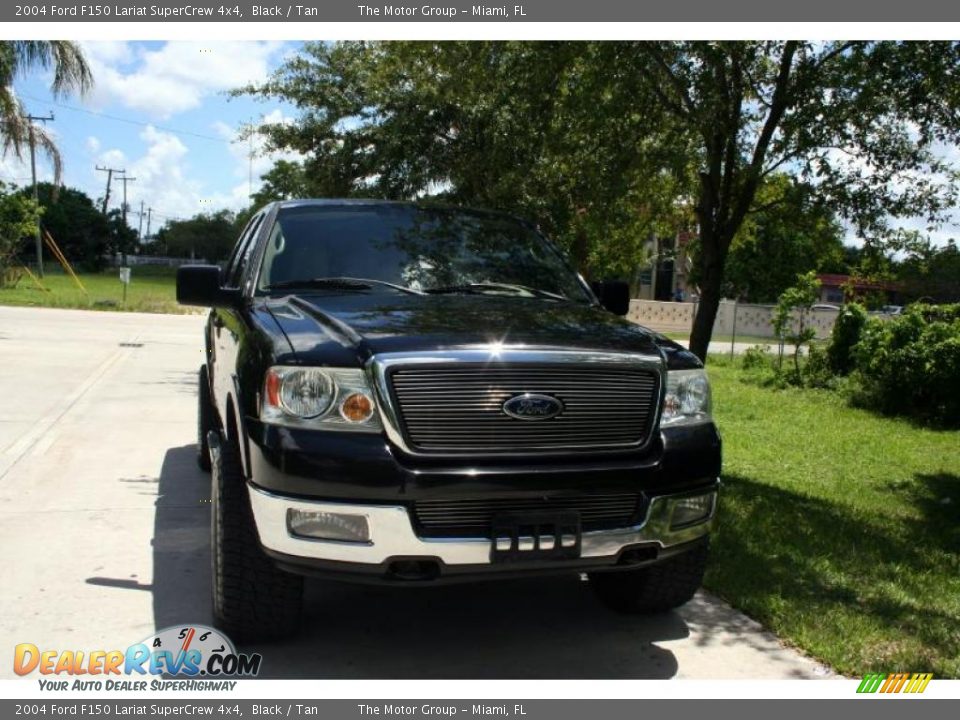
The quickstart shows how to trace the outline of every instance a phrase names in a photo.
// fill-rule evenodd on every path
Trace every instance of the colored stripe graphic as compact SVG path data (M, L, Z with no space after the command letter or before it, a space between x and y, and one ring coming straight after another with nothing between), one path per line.
M886 676L882 674L866 674L857 690L857 693L875 693Z
M888 674L878 673L872 673L864 676L856 692L861 693L909 693L914 694L923 693L933 676L932 673L892 673Z

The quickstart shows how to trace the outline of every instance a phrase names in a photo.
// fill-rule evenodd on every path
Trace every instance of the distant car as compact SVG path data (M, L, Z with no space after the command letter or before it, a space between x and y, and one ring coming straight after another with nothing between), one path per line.
M881 312L884 314L894 316L901 315L903 312L903 306L895 305L886 305L881 308Z
M811 306L811 310L816 310L823 311L827 310L832 311L839 311L840 307L836 305L827 303L819 303Z

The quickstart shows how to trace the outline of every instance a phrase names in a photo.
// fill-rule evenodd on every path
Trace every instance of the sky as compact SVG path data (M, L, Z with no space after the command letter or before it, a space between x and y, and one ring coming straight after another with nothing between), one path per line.
M263 80L300 47L300 42L272 41L176 42L81 41L96 83L87 96L55 100L49 92L50 73L34 71L16 81L15 90L32 115L55 114L55 121L48 125L64 157L64 184L81 189L96 201L104 196L107 174L96 170L97 166L124 169L133 180L127 184L130 225L140 227L139 207L151 208L151 232L167 221L225 208L237 211L247 206L249 195L260 187L260 177L279 158L296 159L289 153L266 153L260 138L251 143L237 136L243 125L252 122L279 122L296 117L295 109L281 102L227 97L228 90ZM29 158L18 159L8 154L0 157L0 180L27 186L30 182ZM960 235L960 219L955 212L952 221L930 232L922 218L896 224L928 233L937 245ZM117 209L122 203L122 184L113 181L109 206ZM49 164L41 157L37 163L40 180L53 179ZM951 146L940 151L960 166L960 149ZM846 243L861 244L848 227Z
M153 209L151 233L169 219L188 218L200 212L247 207L249 194L260 186L260 175L270 169L276 159L291 155L265 152L260 141L254 141L251 186L250 143L236 136L244 123L287 120L296 114L281 102L265 102L246 97L228 98L226 92L247 83L261 81L300 45L295 42L81 42L94 76L94 88L85 96L54 100L49 91L50 73L35 71L15 81L15 90L31 115L55 114L48 128L55 138L64 160L63 183L84 190L93 200L103 199L108 173L96 171L97 166L124 169L128 177L137 178L127 183L127 201L132 214L127 222L138 227L140 204ZM28 186L31 181L29 155L20 160L9 154L0 159L0 180ZM113 178L109 207L121 207L123 186ZM38 175L40 180L52 180L50 164L38 154Z

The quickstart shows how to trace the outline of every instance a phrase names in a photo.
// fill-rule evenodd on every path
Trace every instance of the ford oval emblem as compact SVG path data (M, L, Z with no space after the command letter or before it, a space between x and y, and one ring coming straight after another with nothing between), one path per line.
M552 418L560 414L563 409L562 403L556 398L546 395L530 393L524 393L510 398L504 402L502 409L508 416L521 420L544 420Z

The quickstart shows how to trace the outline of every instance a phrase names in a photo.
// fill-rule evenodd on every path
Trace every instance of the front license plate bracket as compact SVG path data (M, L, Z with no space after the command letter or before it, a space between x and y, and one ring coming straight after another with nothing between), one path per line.
M491 562L496 563L524 562L550 560L575 559L580 557L582 533L579 513L574 511L525 513L502 513L494 516L491 527Z

